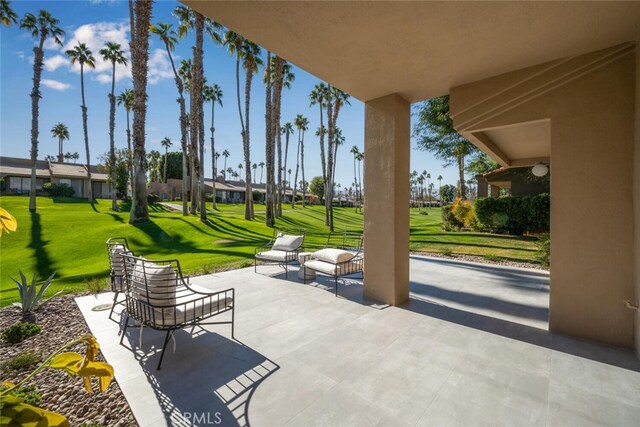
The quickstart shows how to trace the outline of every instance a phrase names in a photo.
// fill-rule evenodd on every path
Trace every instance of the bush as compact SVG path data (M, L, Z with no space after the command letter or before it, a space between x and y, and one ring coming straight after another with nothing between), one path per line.
M151 193L147 195L147 200L149 205L152 205L158 203L160 200L160 196L156 194Z
M37 288L36 276L35 272L30 283L27 280L22 271L19 271L20 277L20 281L10 277L17 286L19 294L20 302L13 303L13 305L21 308L23 314L28 314L33 312L37 308L44 305L52 298L60 293L61 291L58 292L46 300L42 299L45 292L52 282L55 272L42 284L38 292Z
M11 395L16 397L20 399L24 402L31 405L37 405L41 399L41 396L39 392L36 387L32 385L22 386L12 391ZM0 392L8 389L9 388L3 385L0 388Z
M488 198L481 198L476 200L474 204L475 215L478 223L478 228L487 231L520 235L526 232L544 232L549 231L550 213L550 195L545 193L535 196Z
M536 255L537 258L540 262L543 267L548 268L550 265L550 233L544 233L539 236L539 239L537 243L538 251Z
M452 212L452 205L446 205L441 208L442 224L444 231L457 231L461 229L464 225L464 224L460 222Z
M3 330L1 334L3 339L10 344L15 344L20 342L26 339L39 333L42 329L41 327L35 324L31 323L23 323L19 322L10 326Z
M473 206L470 201L456 198L451 208L451 213L456 219L462 225L467 228L476 228L477 223Z
M56 197L72 197L74 193L74 189L67 184L56 184L48 182L43 184L43 191L47 193L49 196Z
M24 352L16 355L0 363L0 371L4 372L8 372L18 370L23 368L28 367L40 361L41 357L37 354L32 352Z

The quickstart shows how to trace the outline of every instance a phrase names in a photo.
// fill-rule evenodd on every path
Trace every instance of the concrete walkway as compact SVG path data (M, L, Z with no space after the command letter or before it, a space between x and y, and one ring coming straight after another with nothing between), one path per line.
M236 341L231 340L228 325L177 332L175 354L169 345L162 370L155 371L164 334L144 329L140 343L139 329L130 328L124 340L128 348L118 345L118 326L107 319L107 312L93 312L90 308L111 298L110 293L76 299L107 360L114 366L117 379L141 426L234 425L275 426L343 425L364 426L456 425L561 426L637 426L640 415L640 363L631 351L601 346L547 332L548 274L539 271L411 256L411 301L403 307L384 307L363 299L360 279L341 281L338 298L334 297L330 280L303 286L291 272L287 281L276 267L245 269L194 278L193 282L211 289L236 288Z

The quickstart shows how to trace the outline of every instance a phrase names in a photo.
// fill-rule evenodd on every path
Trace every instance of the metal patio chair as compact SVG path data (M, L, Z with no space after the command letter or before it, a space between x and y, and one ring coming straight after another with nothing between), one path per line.
M266 245L254 249L254 272L257 272L257 267L258 261L264 264L275 264L285 269L285 278L288 278L288 266L289 264L298 262L298 254L304 250L304 241L306 230L302 229L291 229L275 230L271 239Z

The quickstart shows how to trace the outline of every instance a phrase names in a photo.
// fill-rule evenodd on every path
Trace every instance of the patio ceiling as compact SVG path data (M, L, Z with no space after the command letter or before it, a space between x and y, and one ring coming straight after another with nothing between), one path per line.
M301 1L297 2L251 1L182 1L200 12L261 45L307 71L365 102L394 92L412 102L448 93L450 88L558 58L584 53L634 39L639 28L640 2L350 2Z

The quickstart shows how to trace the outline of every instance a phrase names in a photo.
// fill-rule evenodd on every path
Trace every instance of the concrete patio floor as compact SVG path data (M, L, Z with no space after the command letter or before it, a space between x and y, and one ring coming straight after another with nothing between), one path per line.
M545 272L417 256L411 256L411 300L404 307L385 307L363 300L361 279L340 280L338 299L333 294L332 281L322 278L308 286L300 283L294 270L287 281L279 268L260 266L256 275L251 268L192 278L192 282L211 289L236 288L236 341L231 340L228 325L176 332L175 354L170 343L160 371L155 370L164 333L129 327L125 339L126 348L118 344L118 325L107 319L108 312L95 312L90 309L113 298L109 293L76 299L108 362L114 366L116 378L140 426L235 425L272 426L344 425L365 426L453 425L582 426L598 425L637 426L640 419L640 363L631 351L598 345L547 332L548 276Z

